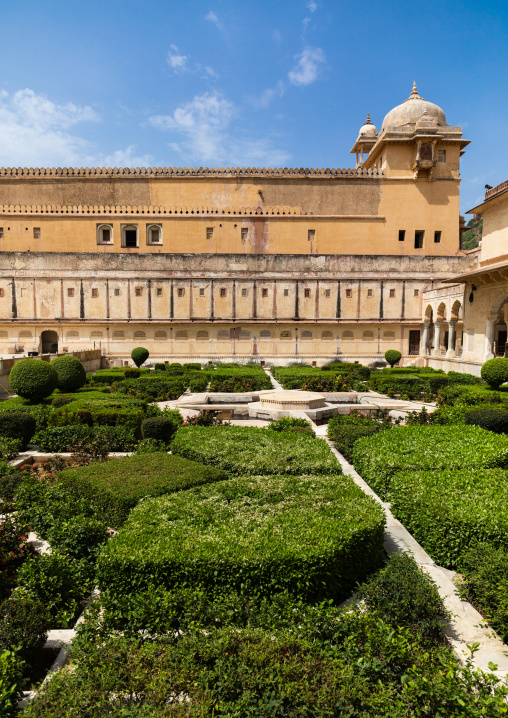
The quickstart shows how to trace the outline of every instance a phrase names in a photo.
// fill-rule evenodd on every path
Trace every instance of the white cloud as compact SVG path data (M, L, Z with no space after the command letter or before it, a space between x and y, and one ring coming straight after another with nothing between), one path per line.
M43 95L39 95L29 88L18 91L11 95L4 91L0 91L0 164L18 166L71 165L90 160L91 144L84 139L66 131L73 126L82 122L96 122L99 118L90 106L78 106L72 103L56 104Z
M315 0L308 0L308 2L306 2L306 6L308 10L312 13L316 11L318 7L317 1L316 3Z
M171 68L176 72L181 72L188 68L187 67L188 56L180 54L179 50L177 46L172 44L168 53L167 57L167 61Z
M253 96L249 98L249 101L254 107L263 109L269 106L275 97L282 97L284 93L285 89L283 81L279 81L276 86L272 88L268 88L259 96L255 97Z
M192 101L178 108L170 115L154 116L150 118L151 124L158 129L171 132L176 136L176 140L169 143L169 147L184 157L185 164L209 165L216 164L224 166L237 165L247 166L253 164L282 164L287 161L288 155L283 151L274 148L269 140L247 138L230 130L231 123L239 115L236 106L217 93L206 93L194 97Z
M317 78L319 69L319 65L326 62L324 51L320 48L315 48L307 46L300 55L294 57L297 61L295 66L288 74L291 83L298 86L307 85L313 83Z
M97 159L97 165L105 167L144 167L151 166L154 158L150 155L135 155L136 145L131 145L123 150L118 150L107 156Z
M205 15L205 19L215 24L218 29L222 31L223 27L222 23L216 13L210 10L206 16Z

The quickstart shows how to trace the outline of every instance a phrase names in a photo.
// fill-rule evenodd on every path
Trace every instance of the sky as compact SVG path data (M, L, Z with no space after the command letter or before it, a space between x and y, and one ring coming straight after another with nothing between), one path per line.
M463 127L464 136L471 141L462 162L461 206L463 213L483 200L485 184L495 185L508 179L507 142L504 135L508 110L506 75L508 64L508 3L444 0L440 2L307 0L104 0L3 0L0 5L0 166L89 166L232 167L272 166L337 168L354 166L354 155L348 154L368 113L379 131L385 114L408 97L414 80L422 97L443 107L449 124Z

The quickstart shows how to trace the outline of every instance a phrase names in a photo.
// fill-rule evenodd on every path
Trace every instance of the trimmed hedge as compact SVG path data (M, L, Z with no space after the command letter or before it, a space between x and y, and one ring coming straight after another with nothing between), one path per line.
M51 361L51 365L55 369L58 378L57 387L61 392L73 392L85 385L86 381L86 372L80 360L71 355L56 357Z
M141 425L144 415L142 409L123 406L108 406L104 403L88 403L72 402L72 403L53 409L50 416L50 425L57 426L86 425L91 426L115 426L119 425L128 430L133 431L136 436L141 437Z
M354 444L357 439L364 437L371 436L388 427L377 420L366 417L343 415L336 415L329 420L327 428L327 435L329 439L335 443L335 447L344 457L349 463L352 459Z
M463 553L477 542L487 542L496 547L508 548L508 471L497 469L479 469L464 468L451 470L441 467L439 471L408 471L400 472L392 478L390 493L392 512L416 538L437 564L451 568L456 568Z
M143 498L150 496L158 496L206 483L224 480L226 476L222 471L201 465L183 458L165 453L152 453L148 462L146 455L140 455L116 459L103 463L65 470L58 475L63 485L88 501L96 509L97 515L114 528L121 526L134 506Z
M254 476L229 480L141 502L130 514L120 532L104 546L97 565L98 582L101 589L119 592L137 592L149 587L202 586L207 590L269 596L274 593L284 592L310 600L339 599L347 596L356 583L381 564L385 517L382 509L373 499L362 492L348 476L298 476Z
M181 427L172 442L172 452L201 463L215 466L224 470L230 475L265 474L289 474L293 475L310 474L341 474L341 468L326 443L310 435L271 431L270 429L232 426L222 426L211 428L201 426Z
M141 429L143 439L154 439L168 445L170 444L173 437L181 424L173 422L169 417L158 416L145 419L142 423Z
M413 426L409 427L398 427L356 441L353 452L353 462L357 471L385 501L389 496L392 477L399 471L409 471L484 468L508 468L508 438L477 427L457 426Z
M484 363L481 370L481 376L488 384L491 389L495 390L508 380L508 359L504 358L494 358Z
M496 433L504 434L508 433L508 408L494 407L479 407L467 410L464 414L464 422L468 425L474 425Z
M12 369L9 376L9 382L12 390L17 394L33 403L37 402L50 395L57 386L58 378L57 372L51 364L41 360L33 359L24 359L16 363Z
M152 376L144 377L142 376L138 379L127 379L117 384L114 388L119 394L142 398L150 402L155 400L160 401L170 400L179 398L184 392L186 386L185 381L172 378L157 374Z
M30 440L33 436L36 430L36 420L29 412L10 412L0 413L0 436L15 439L21 440L21 448L25 449Z
M137 438L132 430L127 429L122 426L102 426L73 425L46 428L36 433L33 438L33 443L39 446L44 451L57 452L67 452L77 445L86 442L93 444L99 441L105 443L108 451L119 452L132 451L137 443Z

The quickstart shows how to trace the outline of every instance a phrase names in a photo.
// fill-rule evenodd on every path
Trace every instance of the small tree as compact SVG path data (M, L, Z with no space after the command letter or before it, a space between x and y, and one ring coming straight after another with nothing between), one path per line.
M149 356L149 352L146 348L140 347L135 347L131 353L131 357L134 362L138 368L147 360Z
M9 381L11 387L15 393L33 403L37 403L52 393L57 386L58 378L57 373L52 365L39 359L24 359L15 364L9 375Z
M496 390L505 382L508 381L508 358L494 358L484 363L481 370L481 376L488 384L491 389Z
M384 355L385 359L390 365L393 369L393 367L396 363L400 361L401 357L401 352L400 352L396 350L387 350Z
M86 372L81 362L75 357L71 355L67 355L55 358L51 362L51 366L53 366L57 374L58 380L57 388L63 392L73 392L85 385L86 379Z

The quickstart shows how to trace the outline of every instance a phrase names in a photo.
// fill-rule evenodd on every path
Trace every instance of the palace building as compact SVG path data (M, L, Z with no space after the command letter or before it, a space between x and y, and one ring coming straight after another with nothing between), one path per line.
M442 109L420 97L415 85L408 99L386 115L378 132L368 116L350 152L355 156L354 169L262 168L0 168L0 353L70 351L98 347L109 357L129 358L132 347L143 344L157 360L247 360L252 357L279 364L297 360L321 364L336 356L368 364L380 359L388 348L400 349L406 362L430 352L432 357L462 361L464 342L464 282L456 278L477 270L478 254L460 250L460 235L465 225L459 213L460 158L467 144L460 127L449 125ZM447 316L440 309L440 295L446 296Z

